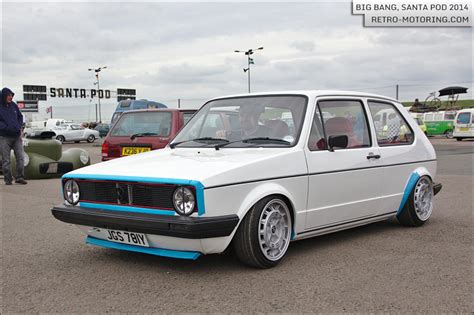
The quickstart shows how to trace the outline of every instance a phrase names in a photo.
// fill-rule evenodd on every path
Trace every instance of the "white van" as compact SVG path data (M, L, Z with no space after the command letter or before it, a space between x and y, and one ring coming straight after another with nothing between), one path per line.
M64 119L55 119L51 118L46 120L40 121L33 121L29 123L30 127L33 128L41 128L50 129L61 125L62 124L71 123L71 121L68 121Z
M55 119L51 118L46 120L40 121L32 121L28 123L27 124L25 129L24 132L25 137L34 136L34 135L42 132L43 131L52 131L53 128L58 127L64 124L71 123L73 122L63 119Z
M461 141L465 138L474 138L474 107L469 109L465 109L461 110L457 113L456 118L454 124L454 129L453 136L457 141Z

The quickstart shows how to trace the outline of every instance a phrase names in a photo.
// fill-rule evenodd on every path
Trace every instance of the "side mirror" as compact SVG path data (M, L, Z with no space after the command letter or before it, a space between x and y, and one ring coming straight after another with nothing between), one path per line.
M348 144L348 136L346 135L338 135L336 136L329 136L328 141L329 151L333 152L334 150L334 148L347 148Z

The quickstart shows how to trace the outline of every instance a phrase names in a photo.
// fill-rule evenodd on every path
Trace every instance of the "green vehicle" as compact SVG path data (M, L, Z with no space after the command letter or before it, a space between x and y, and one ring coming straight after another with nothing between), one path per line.
M61 142L53 138L56 133L48 131L44 131L27 138L23 138L23 144L25 155L25 168L24 170L26 179L40 179L61 177L62 175L75 169L90 165L90 157L86 150L79 148L73 148L63 151ZM12 150L11 157L12 171L14 176L16 161Z
M427 136L443 135L449 138L453 137L454 124L454 120L456 115L456 111L439 111L435 112L429 112L423 113L423 119L427 128Z

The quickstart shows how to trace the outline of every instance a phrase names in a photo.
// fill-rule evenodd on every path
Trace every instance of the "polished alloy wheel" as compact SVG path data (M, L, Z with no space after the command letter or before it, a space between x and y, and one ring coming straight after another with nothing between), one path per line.
M263 254L268 259L272 261L278 260L285 254L290 242L291 234L291 219L288 207L282 200L277 199L273 199L266 204L260 216L258 232L259 232L259 244Z
M432 183L428 177L422 177L417 183L414 192L414 204L415 212L418 218L422 221L426 221L431 215L433 207L433 198L434 194L433 187Z

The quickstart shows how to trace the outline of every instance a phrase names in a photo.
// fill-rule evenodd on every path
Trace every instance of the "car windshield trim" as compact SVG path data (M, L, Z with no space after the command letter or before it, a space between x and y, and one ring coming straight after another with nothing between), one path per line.
M229 140L221 138L205 137L201 137L203 138L198 138L187 140L182 141L180 142L172 143L168 146L172 149L176 147L178 145L189 142L196 142L215 141L222 141L228 143L229 141Z
M238 140L220 144L215 145L214 147L217 151L218 150L223 147L234 143L240 143L238 142L247 143L251 143L255 144L260 142L264 142L275 144L275 143L285 145L291 145L291 142L281 139L277 138L265 137L252 137L254 138L250 138Z

